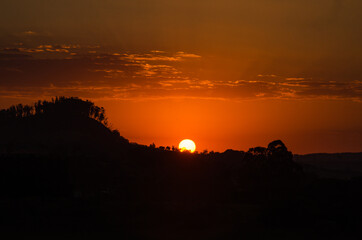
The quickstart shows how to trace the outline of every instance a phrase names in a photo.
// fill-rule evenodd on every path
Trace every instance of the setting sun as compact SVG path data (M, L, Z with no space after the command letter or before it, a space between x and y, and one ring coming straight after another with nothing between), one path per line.
M192 140L188 139L186 139L182 140L179 144L179 148L181 152L186 151L184 150L188 151L193 152L191 153L195 152L196 148L196 146L194 142Z

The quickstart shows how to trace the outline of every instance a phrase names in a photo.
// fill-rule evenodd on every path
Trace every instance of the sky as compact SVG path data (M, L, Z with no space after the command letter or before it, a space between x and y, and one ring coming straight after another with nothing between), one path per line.
M362 152L362 16L360 12L362 4L361 0L255 0L251 1L241 0L79 0L1 0L0 5L0 109L19 103L32 103L39 99L50 99L56 96L72 96L88 99L105 108L112 128L116 129L130 141L148 145L154 143L158 146L177 146L182 139L188 138L194 140L198 150L221 151L228 149L245 150L257 146L265 146L273 140L281 139L293 153L336 152Z

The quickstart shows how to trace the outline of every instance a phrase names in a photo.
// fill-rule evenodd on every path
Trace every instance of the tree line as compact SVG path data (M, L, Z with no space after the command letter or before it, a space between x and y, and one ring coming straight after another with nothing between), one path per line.
M9 108L0 110L0 121L6 121L25 118L41 116L43 115L61 117L59 118L80 117L86 117L94 119L99 122L106 126L108 125L108 121L105 112L105 108L96 106L93 102L87 100L83 100L76 97L67 97L61 96L53 98L49 101L44 100L42 101L40 100L32 105L27 105L19 104L10 106Z

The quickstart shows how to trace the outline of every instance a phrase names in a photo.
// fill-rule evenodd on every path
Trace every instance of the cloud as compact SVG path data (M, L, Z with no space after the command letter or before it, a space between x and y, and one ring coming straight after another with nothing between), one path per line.
M274 78L278 76L274 74L273 74L258 74L257 77L261 77L262 78L267 77Z
M228 79L206 79L199 76L186 67L202 60L201 56L191 53L180 52L170 53L158 50L142 53L107 51L98 46L82 46L75 44L44 44L31 47L23 45L4 48L0 49L0 86L2 97L28 98L51 97L57 95L76 96L88 98L142 99L155 98L199 98L233 100L238 101L248 99L344 99L362 101L362 82L357 80L351 81L339 81L315 80L309 77L301 76L285 76L273 74L259 74L253 79L232 80Z
M191 58L201 58L201 56L191 53L180 52L176 52L175 54L170 55L163 51L154 50L149 53L139 54L125 54L113 53L122 56L123 59L126 59L135 62L140 62L145 61L149 62L149 61L170 62L175 62L184 61Z
M195 54L182 52L177 52L175 56L177 56L179 58L201 58L201 56Z
M25 35L30 36L38 35L37 34L37 33L33 31L29 30L22 33Z
M296 77L292 77L288 78L285 78L285 80L292 81L300 81L305 79L306 78Z
M129 60L133 62L150 61L164 61L169 62L180 61L180 58L175 57L171 56L163 56L152 54L124 54L123 58Z

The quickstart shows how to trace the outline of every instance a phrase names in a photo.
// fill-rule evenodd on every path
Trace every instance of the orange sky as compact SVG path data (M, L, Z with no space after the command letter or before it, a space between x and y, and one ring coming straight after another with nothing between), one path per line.
M362 47L361 14L362 2L358 0L340 1L323 0L319 1L219 0L183 1L149 0L131 1L109 0L49 1L3 0L0 4L0 107L6 107L18 103L28 103L61 95L76 96L94 101L99 105L105 107L113 128L117 128L127 138L137 143L177 146L180 140L187 138L194 139L199 151L204 149L222 151L229 148L246 150L250 147L267 145L271 140L282 139L294 153L362 151Z
M144 144L149 144L153 142L158 146L177 146L180 140L187 138L194 139L199 151L206 149L218 151L223 151L229 148L243 150L256 146L265 146L274 139L282 139L294 153L361 151L361 124L360 103L344 101L324 100L293 101L277 100L262 100L242 101L238 102L225 100L188 99L159 99L161 100L137 101L102 101L96 102L108 109L108 114L113 125L119 129L122 135L126 136L132 141ZM341 111L346 115L340 115Z

